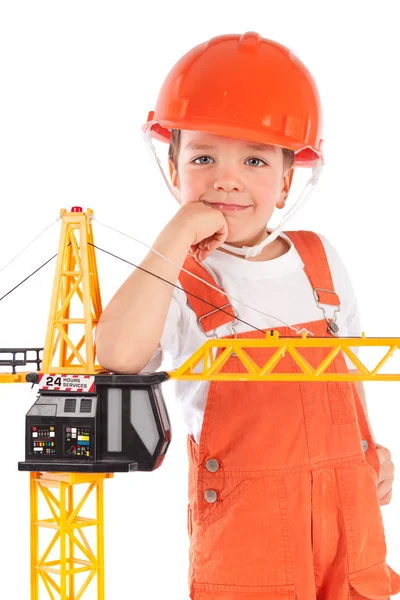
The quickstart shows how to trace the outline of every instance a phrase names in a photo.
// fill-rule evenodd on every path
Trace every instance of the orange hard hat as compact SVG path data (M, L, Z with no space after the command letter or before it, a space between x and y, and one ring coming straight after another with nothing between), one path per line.
M295 166L315 166L322 157L321 127L322 123L320 101L316 85L308 69L288 48L276 42L263 38L255 32L248 32L242 35L236 34L218 36L193 48L178 61L166 77L158 97L155 109L149 113L147 122L143 127L144 132L150 130L153 137L169 142L171 129L198 130L225 136L280 146L295 151Z

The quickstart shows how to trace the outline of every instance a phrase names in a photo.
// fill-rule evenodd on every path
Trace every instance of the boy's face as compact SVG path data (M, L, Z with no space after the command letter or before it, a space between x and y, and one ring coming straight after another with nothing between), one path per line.
M227 240L232 245L253 245L265 238L265 228L275 208L283 208L290 189L294 169L284 170L282 148L270 146L198 131L181 131L181 138L177 169L170 162L172 184L182 205L192 202L203 202L223 212L228 224L229 234Z

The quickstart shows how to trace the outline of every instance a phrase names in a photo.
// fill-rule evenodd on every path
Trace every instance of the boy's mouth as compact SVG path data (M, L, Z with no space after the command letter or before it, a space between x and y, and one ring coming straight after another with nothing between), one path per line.
M240 205L229 203L217 203L215 202L211 203L204 200L202 200L203 203L216 209L222 211L228 211L235 212L244 210L250 207L249 205L243 206L245 205Z

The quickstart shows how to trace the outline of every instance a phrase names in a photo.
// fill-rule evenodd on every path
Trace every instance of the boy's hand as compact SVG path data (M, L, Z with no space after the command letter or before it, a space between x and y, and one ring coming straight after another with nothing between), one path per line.
M380 462L380 470L377 485L378 498L381 505L389 504L392 496L392 486L394 478L394 465L391 459L391 454L389 450L381 445L376 444L376 447Z
M222 212L200 202L192 202L182 206L173 219L175 226L182 227L189 230L192 241L189 251L195 258L197 262L201 262L206 258L217 248L223 244L228 235L228 224Z

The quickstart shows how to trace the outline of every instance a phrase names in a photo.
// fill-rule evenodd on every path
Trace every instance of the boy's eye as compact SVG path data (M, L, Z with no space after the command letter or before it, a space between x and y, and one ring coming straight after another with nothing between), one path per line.
M193 161L193 162L197 164L210 164L210 163L212 160L212 158L208 156L202 156L197 158Z
M257 167L262 165L266 165L265 161L262 161L264 160L257 158L253 157L248 159L247 159L246 163L250 164L250 166L252 166Z
M246 164L248 164L251 166L255 167L259 167L267 164L264 160L254 157L252 157L246 160ZM209 156L204 155L193 160L194 163L199 164L205 165L210 164L215 161Z

